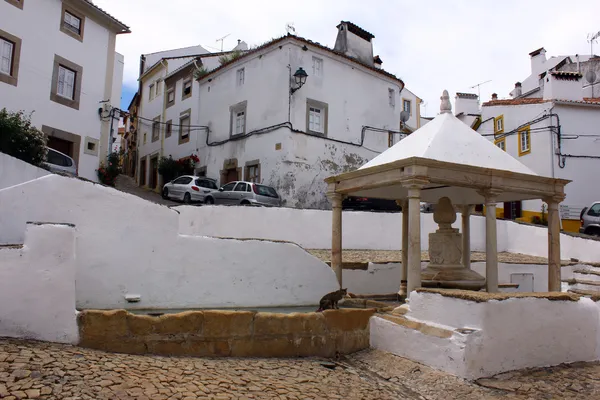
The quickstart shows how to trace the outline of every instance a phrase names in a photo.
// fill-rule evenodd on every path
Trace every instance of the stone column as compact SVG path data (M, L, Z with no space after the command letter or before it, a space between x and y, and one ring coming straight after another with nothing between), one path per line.
M398 295L402 296L406 296L407 292L408 252L408 248L409 238L408 240L409 228L408 226L409 222L409 211L408 200L398 200L396 203L402 207L402 233L401 272L401 276L400 289Z
M489 189L478 192L485 198L486 216L486 288L487 292L492 293L498 292L498 265L497 242L497 232L496 209L497 197L500 191L492 189Z
M343 197L341 194L333 192L334 193L328 193L327 195L332 203L332 235L331 258L331 266L335 273L341 289L342 287L342 203Z
M407 295L415 289L421 287L421 244L420 240L421 236L420 229L420 197L422 184L414 183L407 184L408 190L408 241L407 264Z
M565 197L555 197L544 199L548 206L548 292L561 292L561 274L560 239L560 225L559 204Z
M474 206L470 205L464 205L461 210L462 224L462 263L465 268L470 269L471 265L470 226L470 216L473 211Z

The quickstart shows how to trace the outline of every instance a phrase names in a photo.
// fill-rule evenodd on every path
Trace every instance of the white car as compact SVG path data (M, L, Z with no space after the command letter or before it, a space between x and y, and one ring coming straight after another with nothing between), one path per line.
M189 175L185 175L177 178L163 186L162 193L162 197L165 199L170 199L182 201L187 204L194 202L203 202L207 194L218 189L215 180L210 178L193 176Z
M78 173L75 161L67 155L51 148L47 148L47 160L45 163L48 167L51 172L67 174L76 177Z

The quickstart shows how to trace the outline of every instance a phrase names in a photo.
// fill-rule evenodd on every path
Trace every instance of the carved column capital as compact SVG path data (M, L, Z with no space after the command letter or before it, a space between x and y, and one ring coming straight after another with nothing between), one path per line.
M565 194L553 194L555 195L544 197L542 200L547 204L549 208L552 206L558 207L558 204L565 200L566 196Z
M327 192L326 195L331 202L333 207L340 207L342 206L342 202L343 200L346 196L336 192Z
M486 205L490 204L494 204L497 203L497 198L502 192L501 190L492 188L489 188L485 189L481 189L476 192L485 198L485 203Z

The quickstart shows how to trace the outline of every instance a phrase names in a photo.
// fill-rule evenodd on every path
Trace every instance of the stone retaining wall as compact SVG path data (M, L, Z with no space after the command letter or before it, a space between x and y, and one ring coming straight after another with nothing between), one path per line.
M245 357L287 357L312 356L333 357L337 352L344 354L355 352L369 347L369 318L375 313L375 309L341 309L315 313L299 313L285 314L242 311L192 311L174 314L166 314L159 317L131 314L124 310L103 311L91 310L81 312L78 318L81 346L107 351L134 354L151 354L169 356L222 356Z

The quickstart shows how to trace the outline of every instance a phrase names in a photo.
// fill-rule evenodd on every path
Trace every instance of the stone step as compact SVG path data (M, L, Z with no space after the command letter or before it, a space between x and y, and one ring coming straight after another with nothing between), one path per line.
M403 316L396 313L383 313L376 316L386 320L409 329L412 329L418 331L423 334L440 338L446 339L452 337L454 331L433 326L424 323L411 320L408 319Z
M600 281L593 280L579 279L576 278L572 280L573 282L573 284L581 284L593 286L597 286L600 290Z
M595 269L581 269L580 268L573 270L573 273L576 274L593 275L600 276L600 269L596 269L597 268L591 267Z

